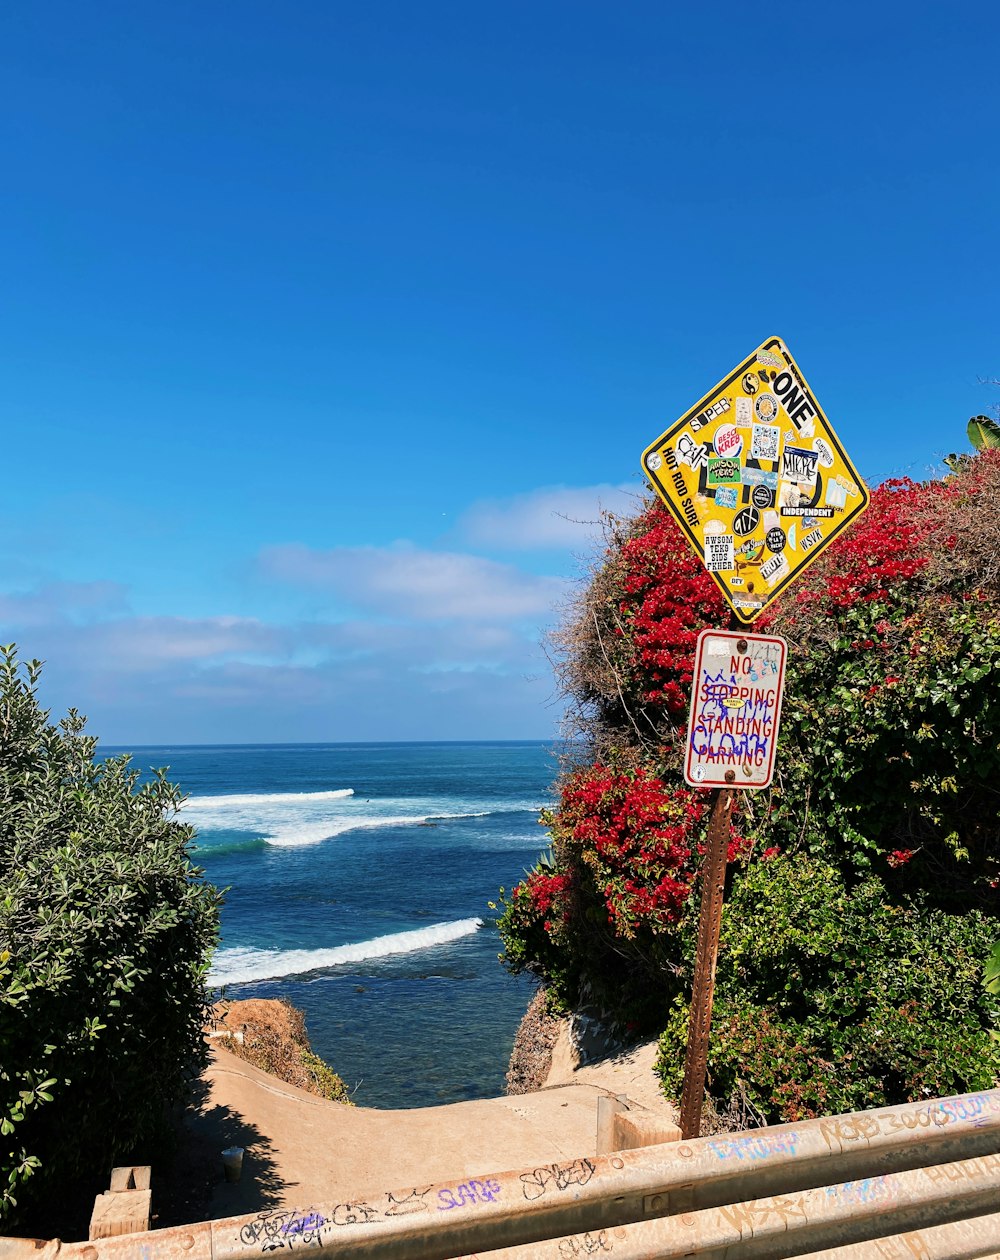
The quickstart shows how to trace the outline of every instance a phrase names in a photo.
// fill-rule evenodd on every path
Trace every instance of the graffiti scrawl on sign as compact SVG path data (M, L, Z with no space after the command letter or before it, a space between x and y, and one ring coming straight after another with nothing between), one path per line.
M698 635L685 765L685 779L691 786L760 789L771 784L781 708L787 646L782 637L707 630Z

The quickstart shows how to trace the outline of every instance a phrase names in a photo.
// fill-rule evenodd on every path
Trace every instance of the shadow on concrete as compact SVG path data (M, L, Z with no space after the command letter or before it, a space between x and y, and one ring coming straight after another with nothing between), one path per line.
M279 1178L271 1139L235 1109L208 1103L209 1083L202 1077L194 1082L187 1107L176 1113L159 1143L145 1143L116 1160L117 1165L142 1165L151 1167L152 1229L244 1214L281 1204L287 1187ZM57 1194L49 1195L11 1232L18 1237L59 1238L66 1242L87 1241L95 1197L110 1188L111 1168L65 1179ZM221 1150L234 1145L246 1148L240 1183L225 1183Z
M174 1120L175 1148L161 1161L152 1160L152 1185L153 1228L159 1228L250 1213L282 1204L287 1190L295 1188L279 1178L272 1140L241 1113L227 1106L209 1104L209 1084L203 1077L196 1082L187 1108ZM240 1182L225 1182L221 1152L232 1145L245 1148Z

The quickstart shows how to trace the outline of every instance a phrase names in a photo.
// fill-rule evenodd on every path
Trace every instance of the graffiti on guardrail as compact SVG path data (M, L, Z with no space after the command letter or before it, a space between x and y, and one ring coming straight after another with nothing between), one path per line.
M932 1183L953 1182L967 1180L977 1180L985 1176L995 1176L1000 1170L1000 1155L994 1154L967 1159L960 1164L945 1165L925 1168L924 1173Z
M719 1215L734 1229L755 1231L767 1227L782 1226L787 1227L792 1221L805 1221L807 1217L805 1196L800 1195L796 1197L780 1196L719 1207Z
M467 1204L475 1204L491 1202L500 1195L502 1188L500 1182L491 1178L484 1181L473 1179L454 1188L441 1188L438 1193L438 1211L446 1211Z
M296 1245L307 1244L322 1245L324 1229L329 1236L331 1227L376 1224L394 1218L431 1211L431 1206L425 1199L434 1187L429 1185L385 1194L386 1206L380 1207L362 1199L338 1203L326 1217L317 1211L297 1209L271 1209L263 1211L242 1226L238 1239L246 1246L259 1246L262 1254L282 1249L294 1250ZM437 1211L447 1211L466 1205L480 1205L493 1202L502 1192L501 1183L492 1178L470 1180L452 1187L438 1187L437 1192ZM572 1180L574 1165L567 1169L556 1166L534 1170L529 1176L554 1179L561 1189ZM591 1174L594 1166L588 1161L577 1161L589 1165ZM577 1174L577 1184L584 1184L589 1175L582 1181Z
M595 1170L595 1165L590 1159L584 1158L567 1165L554 1164L536 1168L520 1175L525 1200L533 1201L545 1194L552 1185L561 1192L571 1185L585 1186L591 1179Z
M799 1138L796 1130L787 1133L771 1135L763 1134L752 1136L709 1140L707 1146L721 1160L733 1158L743 1161L753 1161L775 1155L794 1155Z
M820 1121L820 1133L830 1150L840 1150L845 1142L849 1143L882 1135L933 1127L941 1127L964 1120L977 1127L987 1123L990 1116L1000 1114L1000 1102L994 1094L982 1093L951 1099L942 1100L916 1110L897 1112L860 1114L844 1117L825 1118Z
M560 1255L566 1257L590 1256L602 1251L610 1253L613 1249L613 1244L605 1229L594 1233L587 1233L562 1239L559 1243L558 1248Z
M970 1120L975 1126L984 1123L989 1115L1000 1114L1000 1102L995 1093L984 1093L943 1100L938 1104L939 1110L956 1120Z
M264 1211L243 1225L239 1235L240 1241L249 1246L259 1244L263 1253L281 1249L293 1250L298 1245L319 1244L321 1228L327 1223L327 1218L315 1211L304 1212L299 1209L274 1209Z
M299 1217L294 1217L281 1225L281 1232L286 1235L290 1234L303 1235L317 1231L326 1223L326 1218L315 1212Z
M422 1189L416 1188L412 1189L400 1199L395 1192L388 1192L386 1198L390 1204L383 1213L386 1218L400 1217L427 1211L429 1207L424 1198L433 1187L429 1185Z
M866 1204L883 1200L892 1196L892 1191L884 1175L825 1187L827 1199L834 1199L847 1204Z

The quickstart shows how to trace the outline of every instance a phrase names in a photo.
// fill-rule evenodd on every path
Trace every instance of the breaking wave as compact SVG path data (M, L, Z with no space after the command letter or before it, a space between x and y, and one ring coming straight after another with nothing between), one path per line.
M483 925L479 918L467 918L409 931L380 936L367 941L323 949L295 950L265 950L233 947L220 950L216 953L209 979L210 984L218 986L282 978L345 964L352 964L416 951L451 942L473 934Z
M455 812L430 815L357 818L297 825L274 832L265 837L267 844L279 847L299 847L317 844L349 831L409 825L432 825L436 822L449 819L483 817L489 816L484 812L466 813Z
M494 802L473 798L457 799L444 796L361 798L352 787L324 791L256 793L192 796L182 805L182 817L199 831L199 847L207 849L221 843L231 845L236 838L241 844L252 838L271 847L293 848L315 845L350 832L405 826L432 825L450 820L471 819L538 809L536 802Z
M187 799L182 806L182 810L193 812L204 810L231 809L240 809L247 806L304 805L347 798L354 795L354 788L346 788L326 791L291 793L259 793L199 796L193 796Z

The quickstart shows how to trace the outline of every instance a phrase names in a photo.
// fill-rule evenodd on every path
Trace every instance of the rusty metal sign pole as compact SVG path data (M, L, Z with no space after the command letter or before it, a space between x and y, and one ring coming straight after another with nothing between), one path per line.
M704 1095L727 864L731 814L735 803L736 790L719 787L714 794L702 871L702 896L682 1090L680 1124L683 1140L699 1137ZM730 616L730 631L741 629L736 615ZM741 639L736 648L741 654L747 651L747 642ZM724 775L727 782L735 781L735 773L731 769Z
M869 505L869 494L782 340L773 336L761 345L643 452L643 471L709 573L732 612L730 631L739 629L738 621L750 623ZM680 1124L685 1138L698 1137L705 1082L726 865L729 817L733 809L735 774L726 771L724 784L713 775L716 790L703 869L701 916L685 1063ZM814 515L808 537L797 543L788 519ZM741 788L763 788L769 783L772 764L758 782L741 784ZM760 579L769 589L755 592L756 573L751 580L750 565L759 566ZM689 745L684 780L697 787L687 775L692 749ZM778 503L779 480L788 491ZM776 741L778 711L776 706L773 736Z
M680 1123L683 1139L699 1137L706 1073L730 831L729 823L737 791L730 789L716 789L707 837L707 850L702 872L702 893L697 948L684 1070Z

